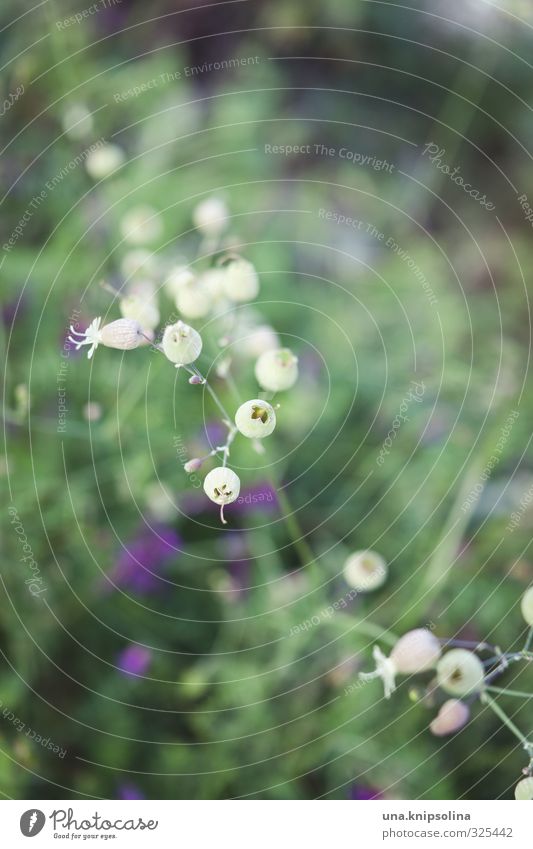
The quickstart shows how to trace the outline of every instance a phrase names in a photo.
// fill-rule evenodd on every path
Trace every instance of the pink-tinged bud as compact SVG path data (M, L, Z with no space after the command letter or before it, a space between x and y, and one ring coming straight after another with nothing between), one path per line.
M203 460L199 458L193 458L184 464L184 470L186 473L190 473L198 471L202 467Z
M467 705L462 701L455 699L448 699L441 707L436 718L431 722L430 727L431 732L437 736L443 736L454 733L464 726L467 722L470 716L470 711Z
M192 375L189 379L189 384L196 385L203 384L205 380L198 375Z
M399 674L416 674L430 669L435 666L441 654L441 647L438 639L428 629L420 628L408 632L399 639L392 650L390 658Z

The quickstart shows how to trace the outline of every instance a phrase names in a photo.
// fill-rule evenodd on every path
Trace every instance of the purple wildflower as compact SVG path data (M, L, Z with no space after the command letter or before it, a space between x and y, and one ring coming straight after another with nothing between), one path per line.
M153 528L146 527L130 542L125 544L119 555L117 562L109 576L111 582L117 586L127 588L139 594L155 592L163 589L165 585L160 579L159 575L178 554L182 544L181 540L177 533L171 528L159 525Z
M152 655L150 650L144 647L134 644L130 644L119 653L117 660L117 665L119 670L126 675L135 676L143 676L150 666Z

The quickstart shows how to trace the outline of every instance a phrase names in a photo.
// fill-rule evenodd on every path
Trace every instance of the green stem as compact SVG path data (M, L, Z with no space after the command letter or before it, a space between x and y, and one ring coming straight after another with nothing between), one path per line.
M527 739L497 702L493 699L485 692L481 698L482 702L488 705L504 724L517 738L522 744L524 748L530 756L533 752L533 744Z
M529 630L525 645L523 649L524 653L528 653L531 647L533 640L533 625Z
M533 698L533 694L521 691L511 690L490 685L485 688L492 692L503 695L520 698L524 698L528 699Z

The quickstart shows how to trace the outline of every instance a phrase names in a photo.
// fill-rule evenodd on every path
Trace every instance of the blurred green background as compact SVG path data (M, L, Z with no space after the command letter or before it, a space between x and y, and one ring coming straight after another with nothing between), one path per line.
M530 143L532 132L531 6L521 2L440 4L415 0L409 5L354 0L198 3L117 1L64 25L88 4L47 1L31 10L5 0L0 15L4 98L17 91L0 118L2 198L1 266L4 446L0 460L3 512L0 624L0 791L4 797L39 798L481 798L508 797L524 763L514 739L480 706L464 732L439 741L426 730L436 710L406 682L387 703L377 683L350 690L359 669L369 669L373 641L431 622L438 636L491 640L508 650L523 645L524 629L516 604L533 575L529 551L533 514L528 508L513 534L505 529L533 480L530 444L533 407L529 375L531 230L518 196L533 195ZM179 451L207 445L217 417L208 399L147 349L123 354L101 348L91 362L80 356L61 357L72 316L84 326L96 315L120 315L100 280L121 286L120 263L126 251L119 223L130 207L148 203L160 212L165 229L152 248L161 257L194 257L200 245L191 217L197 202L212 194L224 197L232 215L229 237L256 266L263 281L257 309L300 356L301 380L281 401L279 426L263 459L238 442L232 455L247 492L276 490L274 501L230 510L227 529L186 478ZM373 547L389 562L390 577L382 588L327 616L322 612L347 593L341 570L348 551ZM100 138L118 145L127 153L123 167L100 183L72 161ZM421 403L413 403L384 463L375 460L413 380L425 385ZM496 207L488 212L423 153L429 143ZM9 507L15 508L46 590L33 597ZM496 447L511 411L518 412L480 498L462 509ZM65 132L65 113L81 105L92 113L93 128L78 140ZM253 362L243 359L234 372L242 397L254 397ZM66 361L66 430L58 434L58 376ZM509 706L526 734L533 725L528 707ZM304 153L271 153L270 145L302 145ZM101 405L101 419L87 422L87 401ZM291 636L291 628L316 616L320 623ZM120 671L127 650L140 675ZM26 214L22 233L9 251L4 246ZM215 378L218 392L234 407L232 391ZM176 309L161 295L163 320ZM531 689L527 670L512 685ZM156 78L161 81L139 94L130 91ZM358 227L339 223L334 214L362 222ZM67 167L68 173L50 190L46 184ZM359 164L374 157L392 168ZM357 152L355 163L339 151Z

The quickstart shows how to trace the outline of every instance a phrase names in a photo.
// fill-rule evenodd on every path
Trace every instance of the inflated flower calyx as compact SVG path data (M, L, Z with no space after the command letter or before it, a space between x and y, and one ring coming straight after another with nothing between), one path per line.
M275 428L276 424L276 415L272 406L266 401L259 399L244 402L238 409L235 416L235 424L240 433L246 437L253 439L261 439L271 434Z
M522 597L521 602L521 609L522 615L527 624L531 627L533 627L533 586L530 586L525 592Z
M230 300L238 303L250 301L257 297L259 290L259 277L252 263L240 257L236 256L230 258L228 262L223 267L224 274L221 279L223 292L226 297Z
M162 343L163 351L166 357L177 366L186 365L195 361L201 353L202 347L202 340L200 334L190 326L179 320L176 324L166 326L163 336Z
M193 212L193 222L196 228L204 235L210 237L215 237L221 234L226 227L228 216L228 209L224 201L220 197L212 196L199 203L195 208Z
M444 736L454 733L462 728L468 721L470 715L470 711L467 705L463 702L457 699L448 699L441 707L436 717L430 724L430 730L436 736Z
M137 321L144 329L152 330L156 328L160 320L160 314L156 302L151 298L145 298L136 294L129 294L120 299L120 309L123 317Z
M212 305L212 301L208 291L197 279L192 282L181 285L177 291L175 297L175 303L178 310L185 318L192 319L205 317L209 312Z
M283 391L292 387L296 382L298 378L298 361L296 356L287 348L265 351L258 359L255 366L255 376L260 386L265 390L273 392Z
M109 176L121 166L125 160L125 153L120 147L114 144L105 144L95 149L88 154L85 160L85 166L88 173L94 180L99 180Z
M227 524L223 513L225 505L231 503L236 500L239 495L240 489L240 479L230 468L220 466L214 469L209 472L204 481L204 490L206 494L212 501L220 506L220 516L222 523Z
M377 645L373 650L373 656L376 662L376 670L370 673L360 673L360 678L365 681L381 678L384 686L385 698L389 698L396 688L395 678L397 674L417 674L433 668L437 662L441 652L441 647L439 641L428 629L420 628L408 632L397 641L391 652L390 657L386 657Z
M382 556L376 552L369 550L355 551L346 559L343 570L344 579L349 586L355 589L359 592L370 592L380 587L386 579L387 575L387 566Z
M144 244L149 243L159 238L162 232L162 223L160 215L153 207L146 205L140 205L133 208L126 213L122 219L120 226L124 239L132 244Z
M78 350L85 345L89 345L88 358L90 359L100 344L112 348L122 350L130 350L138 347L144 339L141 325L137 321L125 318L116 320L101 328L101 316L92 321L88 328L83 332L79 332L73 326L69 327L72 335L67 339L74 344Z
M477 655L470 651L461 648L451 650L444 654L437 665L437 679L440 687L448 693L457 696L465 696L481 690L484 684L484 667Z
M519 781L515 788L515 800L533 800L533 777L527 777Z
M170 270L165 281L165 288L170 297L176 298L178 292L182 286L188 285L194 283L196 279L195 275L187 265L177 265Z

